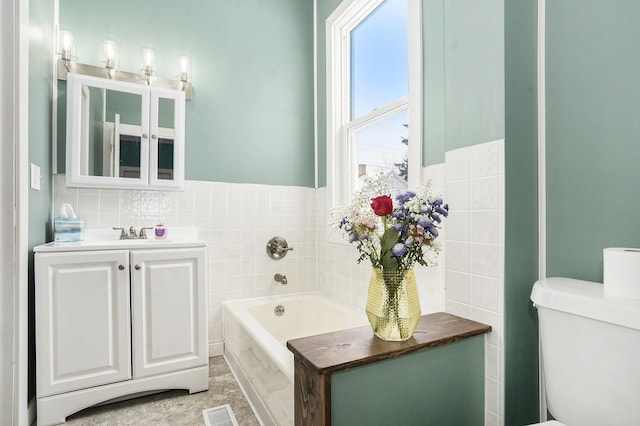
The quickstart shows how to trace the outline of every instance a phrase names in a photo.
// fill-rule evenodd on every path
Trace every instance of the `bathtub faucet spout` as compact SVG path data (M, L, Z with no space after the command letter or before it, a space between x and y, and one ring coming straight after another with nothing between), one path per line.
M283 285L286 285L288 281L286 275L278 273L277 272L274 276L274 280L277 282L279 282Z

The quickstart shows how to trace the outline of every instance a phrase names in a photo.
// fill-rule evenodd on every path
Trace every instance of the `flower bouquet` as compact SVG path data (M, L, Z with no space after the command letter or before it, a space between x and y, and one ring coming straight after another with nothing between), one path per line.
M386 340L406 340L413 334L421 313L413 269L415 263L426 266L435 266L435 259L424 256L429 254L438 255L441 246L437 240L442 219L448 216L448 206L441 197L431 195L431 182L426 182L415 191L403 191L392 198L388 187L389 173L380 173L372 177L366 177L362 188L355 193L351 204L332 211L338 230L343 233L351 244L355 244L360 254L358 263L368 258L373 268L367 303L367 314L375 334Z

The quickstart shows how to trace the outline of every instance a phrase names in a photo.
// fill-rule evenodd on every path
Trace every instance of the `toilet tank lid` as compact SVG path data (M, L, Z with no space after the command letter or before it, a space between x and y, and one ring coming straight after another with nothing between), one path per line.
M539 280L534 284L531 295L531 299L536 306L547 308L639 330L640 330L640 301L605 295L603 289L603 284L567 278L554 277Z

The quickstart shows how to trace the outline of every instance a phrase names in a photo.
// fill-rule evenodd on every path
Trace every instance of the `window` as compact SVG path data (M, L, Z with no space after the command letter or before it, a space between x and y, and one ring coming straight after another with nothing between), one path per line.
M381 170L393 171L390 183L391 188L398 190L416 186L420 179L421 160L420 125L421 110L420 83L421 76L420 55L420 0L345 0L327 20L327 112L328 182L331 207L348 203L353 192L358 189L364 175L372 175Z

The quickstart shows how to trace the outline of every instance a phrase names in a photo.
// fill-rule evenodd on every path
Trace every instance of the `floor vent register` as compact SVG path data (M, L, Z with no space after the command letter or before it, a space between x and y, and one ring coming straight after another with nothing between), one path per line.
M204 417L205 425L208 426L239 426L237 421L229 404L225 404L212 408L203 410L202 412Z

